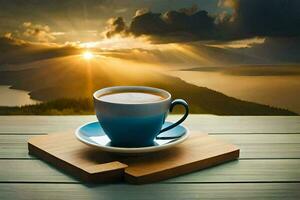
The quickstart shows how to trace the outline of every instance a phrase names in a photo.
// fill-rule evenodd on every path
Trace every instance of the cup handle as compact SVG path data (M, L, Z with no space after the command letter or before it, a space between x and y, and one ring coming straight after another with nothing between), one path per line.
M171 125L167 127L162 129L159 133L159 134L163 132L167 131L177 126L183 122L187 117L189 113L189 109L188 104L185 100L181 99L176 99L173 101L172 102L170 106L169 110L171 113L173 109L176 105L180 105L184 106L185 110L185 112L184 116L175 123L174 123Z

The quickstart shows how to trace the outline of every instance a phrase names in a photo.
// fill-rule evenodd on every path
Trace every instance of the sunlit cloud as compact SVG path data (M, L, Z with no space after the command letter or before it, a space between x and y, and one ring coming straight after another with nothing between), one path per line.
M31 22L24 22L23 24L24 32L23 30L23 35L27 38L32 39L39 42L49 42L55 40L56 38L52 33L49 26L48 25L34 24Z
M3 36L5 38L9 39L13 39L13 34L10 32L6 32L8 33L4 33Z
M65 35L67 33L63 32L52 32L52 35L55 36Z
M220 42L213 44L207 44L207 46L222 48L250 48L254 46L255 45L263 44L265 42L265 38L258 37L254 37L254 38L245 39L241 40L237 40L225 42Z
M217 5L220 7L228 8L232 9L236 9L238 7L239 1L237 0L219 0Z
M140 8L142 9L137 9L134 16L135 17L143 15L149 12L149 9L147 8Z
M122 8L115 10L115 13L124 13L128 11L128 8Z

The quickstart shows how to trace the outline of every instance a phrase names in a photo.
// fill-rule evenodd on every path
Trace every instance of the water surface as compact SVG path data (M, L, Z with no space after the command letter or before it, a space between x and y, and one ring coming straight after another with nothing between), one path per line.
M31 104L35 104L39 102L40 101L38 101L31 99L27 91L12 89L8 88L11 86L1 85L0 86L0 106L19 106Z
M169 73L169 74L180 78L189 83L194 84L198 86L203 86L223 93L230 96L249 101L265 104L288 109L295 112L300 113L300 75L287 75L281 76L277 75L267 76L243 76L226 74L218 72L189 71L174 71Z

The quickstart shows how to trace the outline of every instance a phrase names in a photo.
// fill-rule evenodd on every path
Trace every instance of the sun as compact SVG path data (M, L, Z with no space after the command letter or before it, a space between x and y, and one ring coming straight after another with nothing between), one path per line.
M82 57L87 60L89 60L93 58L94 58L95 55L91 52L89 51L85 51L84 53L83 51Z

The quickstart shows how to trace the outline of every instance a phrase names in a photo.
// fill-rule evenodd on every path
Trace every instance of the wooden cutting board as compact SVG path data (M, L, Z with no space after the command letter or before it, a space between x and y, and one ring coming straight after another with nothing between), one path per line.
M239 149L233 145L220 140L206 134L196 133L192 133L190 137L184 142L175 147L159 152L151 153L140 156L122 156L110 153L104 152L93 147L88 146L80 142L76 139L73 131L65 132L34 137L28 140L28 145L29 153L38 157L52 164L58 168L86 182L107 182L118 181L124 179L128 182L135 184L140 184L153 182L163 180L202 169L239 158Z

